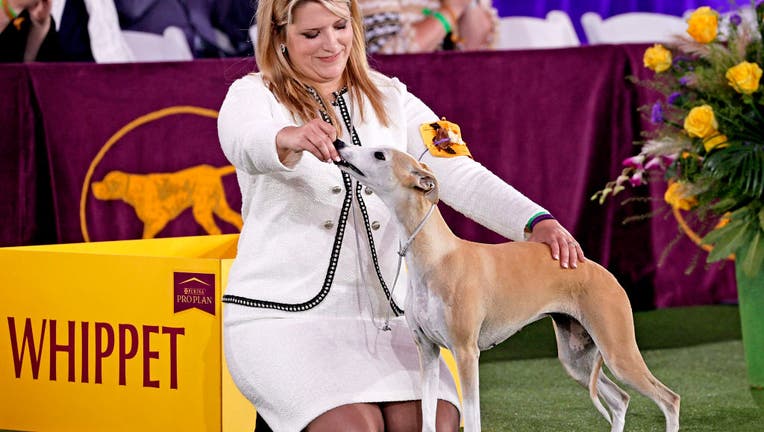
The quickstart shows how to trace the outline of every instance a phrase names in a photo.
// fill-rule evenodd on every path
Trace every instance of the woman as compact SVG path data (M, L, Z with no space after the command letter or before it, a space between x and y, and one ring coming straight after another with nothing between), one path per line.
M333 143L336 138L358 145L395 147L422 158L439 178L443 201L509 238L522 241L526 227L531 240L546 242L563 267L574 266L585 257L569 233L546 212L468 157L437 158L427 151L418 126L438 120L437 116L398 81L370 70L366 58L361 17L356 2L347 0L261 0L257 10L258 36L256 55L260 72L243 77L232 84L220 110L218 123L220 142L227 157L235 165L243 199L242 210L244 222L236 258L229 277L226 295L224 344L228 367L238 387L275 431L388 431L419 430L421 422L418 355L400 308L406 274L396 277L398 234L387 209L376 196L341 173L331 162L340 160ZM437 420L439 430L459 430L458 394L447 368L442 364Z

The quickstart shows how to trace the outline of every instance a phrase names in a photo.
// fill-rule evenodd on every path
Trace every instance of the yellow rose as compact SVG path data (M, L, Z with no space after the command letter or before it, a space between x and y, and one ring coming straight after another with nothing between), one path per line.
M671 182L668 187L664 195L664 200L673 207L683 210L689 210L696 206L698 203L696 198L692 196L688 196L687 188L684 184L676 182Z
M762 70L758 64L744 61L728 69L725 76L727 78L729 85L733 87L738 93L751 94L758 90L759 86L759 82L762 75Z
M713 148L723 148L728 146L728 137L722 134L718 134L710 137L704 140L704 147L706 152L710 152Z
M664 72L670 68L672 64L672 56L671 52L660 44L656 44L646 50L643 57L644 66L658 73Z
M685 119L684 124L684 128L690 136L702 138L706 138L716 134L718 126L713 110L709 105L702 105L691 110Z
M703 6L694 11L688 19L688 27L687 32L695 41L702 43L708 43L712 41L716 38L718 29L718 14L709 7L707 6Z

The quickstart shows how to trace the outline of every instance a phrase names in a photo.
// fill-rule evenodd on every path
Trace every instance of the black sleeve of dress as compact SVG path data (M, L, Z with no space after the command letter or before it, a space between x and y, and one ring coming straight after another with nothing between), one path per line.
M61 61L65 60L60 43L53 18L51 18L51 22L49 30L44 39L37 54L36 61L42 62Z

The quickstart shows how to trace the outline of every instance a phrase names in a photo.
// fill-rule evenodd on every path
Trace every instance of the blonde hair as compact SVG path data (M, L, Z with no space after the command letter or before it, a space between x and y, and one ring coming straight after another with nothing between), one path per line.
M385 126L389 126L389 119L384 106L382 93L372 82L365 46L365 38L361 15L356 1L348 0L260 0L256 13L257 31L256 62L259 70L272 93L295 116L305 122L317 117L321 106L312 95L307 92L304 76L292 67L287 55L282 52L281 45L286 43L286 24L293 22L293 9L306 2L317 2L339 17L349 19L353 34L352 46L343 77L353 101L359 108L362 120L364 117L362 97L366 96L380 121ZM328 108L327 112L339 134L341 134L341 125L334 111ZM344 8L339 7L338 3L345 3L349 5L350 15L349 18ZM319 96L324 106L329 106L320 94Z

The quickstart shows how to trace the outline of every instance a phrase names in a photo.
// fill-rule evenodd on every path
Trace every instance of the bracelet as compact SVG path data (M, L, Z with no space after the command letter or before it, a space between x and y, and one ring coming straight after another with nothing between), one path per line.
M539 212L531 217L526 225L525 230L526 232L530 233L534 230L535 225L544 220L556 219L548 212Z
M5 13L7 17L11 20L12 20L18 17L18 15L13 8L9 5L8 0L0 0L0 4L4 10Z
M438 11L434 11L427 8L422 9L422 14L426 16L430 16L436 18L442 24L446 34L452 33L452 25L444 15Z

